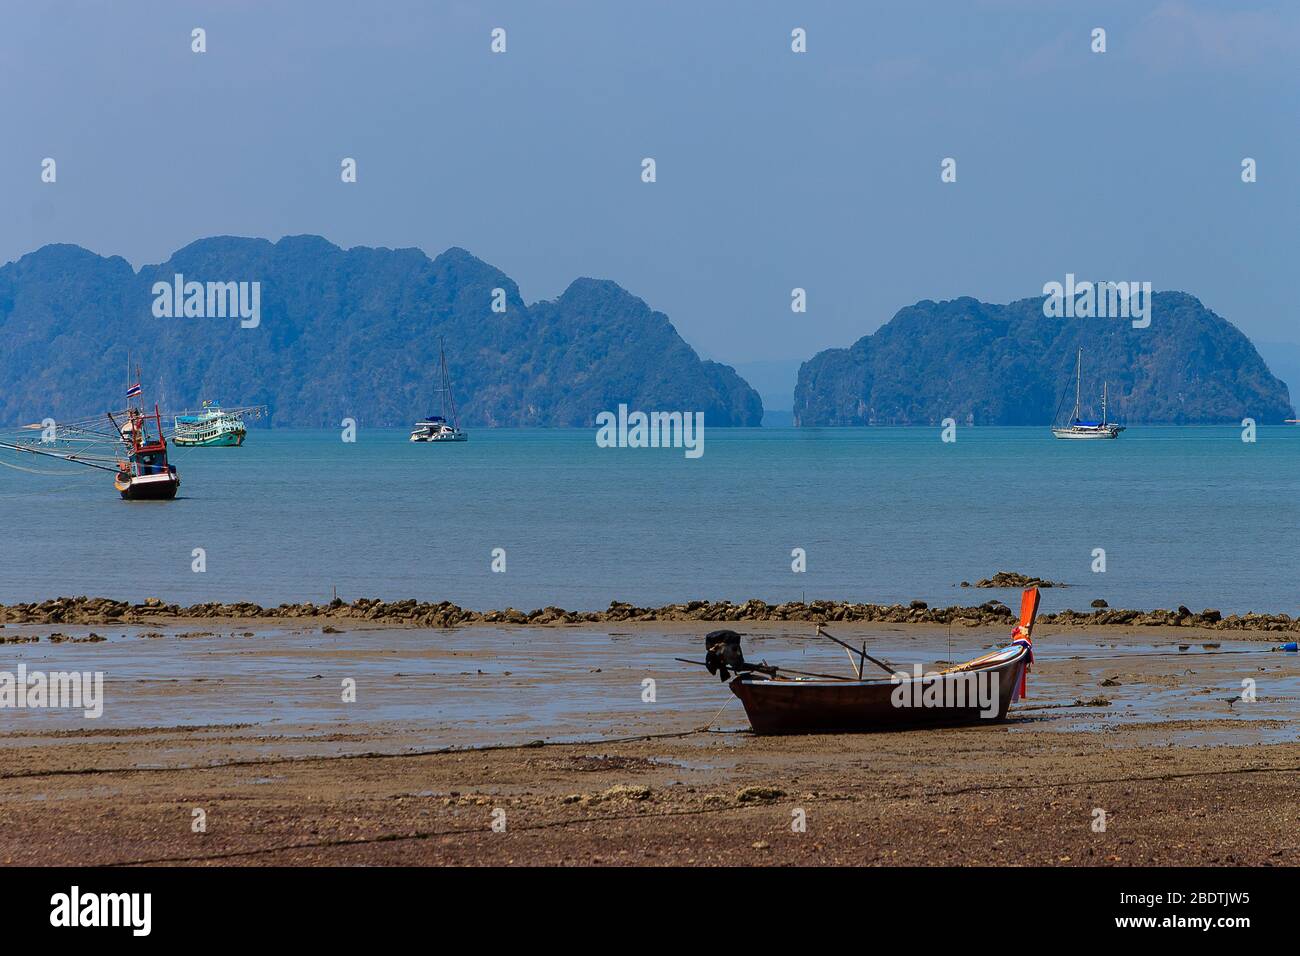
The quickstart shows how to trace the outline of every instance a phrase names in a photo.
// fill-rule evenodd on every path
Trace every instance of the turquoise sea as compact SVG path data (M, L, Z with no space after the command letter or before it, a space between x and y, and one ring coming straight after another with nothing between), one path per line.
M0 467L0 602L82 594L181 602L249 600L264 604L358 598L445 600L476 608L601 608L614 599L645 605L702 599L840 599L875 602L978 603L1007 593L959 588L1002 569L1034 574L1073 585L1044 592L1044 609L1085 608L1098 596L1117 606L1300 612L1300 427L1261 427L1253 444L1234 427L1132 428L1115 442L1056 442L1045 428L961 428L955 443L942 443L938 428L802 429L709 429L702 458L689 460L680 449L597 448L594 430L471 430L470 442L457 445L410 444L403 429L359 430L356 443L344 443L338 431L255 429L242 448L173 449L183 484L176 502L123 502L106 474L57 463L40 475ZM807 572L790 569L795 547L806 550ZM496 548L505 549L505 573L491 570ZM1105 573L1092 571L1097 548L1105 550ZM194 549L202 548L207 570L194 572Z

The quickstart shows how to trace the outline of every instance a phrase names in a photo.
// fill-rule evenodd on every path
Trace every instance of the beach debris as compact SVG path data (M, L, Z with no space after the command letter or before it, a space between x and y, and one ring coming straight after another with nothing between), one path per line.
M598 793L585 794L580 797L580 802L584 805L592 805L614 801L641 801L648 800L652 794L652 789L648 786L618 784Z
M1099 682L1099 686L1105 687L1120 686L1121 682L1116 678L1108 677Z
M1074 706L1083 707L1106 707L1111 705L1112 701L1102 696L1096 696L1086 700L1080 698L1075 700Z
M735 794L738 802L758 802L778 799L785 796L784 791L774 787L754 785L742 788Z

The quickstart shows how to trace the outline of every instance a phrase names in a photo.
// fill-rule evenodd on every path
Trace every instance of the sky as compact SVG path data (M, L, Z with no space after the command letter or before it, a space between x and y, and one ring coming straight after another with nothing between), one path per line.
M467 249L515 278L527 302L556 297L579 275L612 279L665 314L702 356L758 368L802 361L823 348L847 346L914 301L968 295L998 303L1034 295L1069 274L1189 291L1253 338L1300 348L1295 290L1300 159L1300 4L1289 2L974 0L970 2L483 2L51 2L5 3L0 14L0 262L56 241L148 265L202 236L319 234L340 245ZM341 182L343 158L357 160L357 182ZM793 288L806 289L807 312L791 312ZM40 181L44 158L56 159L57 182ZM207 52L191 51L193 28L206 30ZM1258 181L1242 183L1241 162L1254 158ZM956 182L941 182L941 161L956 160ZM491 30L505 29L506 52L493 54ZM806 53L791 51L793 29L806 30ZM641 181L644 158L655 159L656 182ZM1096 27L1106 30L1106 52L1091 51Z

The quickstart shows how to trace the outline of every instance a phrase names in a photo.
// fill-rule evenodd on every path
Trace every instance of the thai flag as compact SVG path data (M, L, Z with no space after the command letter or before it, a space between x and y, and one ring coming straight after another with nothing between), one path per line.
M136 397L140 395L142 391L141 384L137 383L129 386L126 393L126 397L129 398Z

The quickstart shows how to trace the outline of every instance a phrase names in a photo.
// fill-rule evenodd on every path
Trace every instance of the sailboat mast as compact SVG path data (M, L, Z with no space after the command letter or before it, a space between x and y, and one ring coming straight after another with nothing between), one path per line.
M459 430L459 425L458 414L454 398L454 394L451 389L449 372L445 357L445 350L443 341L440 337L440 349L442 366L443 384L445 391L446 399L450 402L452 414L452 423L455 428Z
M1073 417L1075 421L1079 420L1081 400L1081 368L1082 348L1080 348L1077 355L1076 370L1076 402Z
M1103 426L1107 421L1107 397L1108 383L1104 382L1103 385L1102 420Z
M441 385L440 390L442 394L440 412L445 421L447 417L447 407L450 403L451 411L451 422L455 428L459 429L458 415L453 395L451 391L449 372L445 356L445 340L440 335L440 363Z

